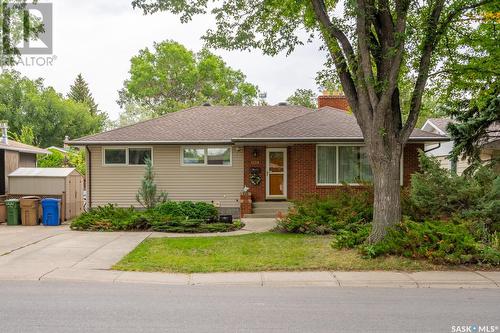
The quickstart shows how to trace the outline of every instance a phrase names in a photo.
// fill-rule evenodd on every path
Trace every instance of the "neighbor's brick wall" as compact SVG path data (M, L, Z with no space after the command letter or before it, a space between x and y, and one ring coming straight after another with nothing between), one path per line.
M424 150L424 143L418 144L407 144L404 149L403 156L403 186L409 186L412 174L419 170L418 151L419 149Z
M289 146L287 151L288 163L287 170L288 168L288 200L298 199L309 194L328 195L343 189L338 186L316 186L316 144L299 144L297 145ZM249 187L252 194L253 201L265 201L265 147L245 147L245 159L244 184ZM404 148L403 165L403 186L409 186L411 174L415 172L419 169L418 158L418 149L424 149L424 144L409 144ZM258 186L251 185L249 179L251 166L256 166L261 168L262 183ZM258 150L258 155L255 159L253 155L254 148Z

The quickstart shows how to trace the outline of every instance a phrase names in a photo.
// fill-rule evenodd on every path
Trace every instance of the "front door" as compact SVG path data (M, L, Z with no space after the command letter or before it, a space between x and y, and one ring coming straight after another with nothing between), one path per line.
M287 193L287 148L268 148L266 151L266 197L270 199L286 199Z

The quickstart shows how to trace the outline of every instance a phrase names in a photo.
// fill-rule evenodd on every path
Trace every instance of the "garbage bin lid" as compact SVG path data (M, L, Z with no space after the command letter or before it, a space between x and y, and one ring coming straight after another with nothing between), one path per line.
M47 202L45 203L50 203L50 202L54 203L58 202L57 203L61 201L60 199L52 198L45 198L41 200L42 203Z
M6 200L4 201L6 202L19 202L19 199L8 199Z
M25 196L20 199L35 200L40 200L40 197L36 196Z

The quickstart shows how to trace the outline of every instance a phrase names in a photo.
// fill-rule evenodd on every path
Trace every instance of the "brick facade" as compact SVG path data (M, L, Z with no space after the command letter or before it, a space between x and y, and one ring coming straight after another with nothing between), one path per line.
M248 187L252 195L252 201L265 201L266 189L265 183L266 181L265 173L266 171L266 146L244 146L244 185ZM250 172L252 167L260 168L261 183L258 185L252 185L250 178Z
M316 186L316 144L296 144L288 147L287 152L287 171L288 176L287 183L287 196L289 200L298 199L306 195L311 194L327 195L339 190L340 186ZM252 194L253 201L265 201L266 147L259 146L257 147L244 147L244 153L245 159L244 163L245 167L244 174L245 179L244 183ZM409 185L411 174L417 171L419 167L418 162L418 149L424 149L424 144L409 144L404 148L403 159L403 186ZM251 185L250 180L250 167L260 167L262 180L259 185Z

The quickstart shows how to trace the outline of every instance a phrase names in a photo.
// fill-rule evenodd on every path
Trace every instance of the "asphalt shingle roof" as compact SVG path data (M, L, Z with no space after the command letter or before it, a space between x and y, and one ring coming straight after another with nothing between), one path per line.
M362 141L362 134L354 116L350 113L342 110L326 107L316 110L303 107L285 105L287 106L254 106L250 107L236 106L207 106L195 107L173 113L154 119L102 133L81 138L70 142L74 144L137 143L229 143L235 141L256 141L293 139L297 141L304 139L340 139ZM414 140L425 139L445 140L447 137L415 129L410 138Z
M314 112L312 109L296 106L199 106L168 114L160 117L124 127L74 140L70 143L125 142L219 142L231 142L232 138L241 136L272 125L277 124L295 117Z
M26 144L22 143L9 139L6 144L0 142L0 149L15 151L26 153L39 154L49 154L50 152L45 149L40 148Z
M329 139L333 138L341 140L343 139L348 140L350 139L355 140L362 138L362 132L353 114L345 111L329 107L324 107L312 113L291 119L277 125L270 126L264 129L246 135L241 138L244 141L260 138L265 139L270 139L274 138L279 139L295 138L314 139ZM443 136L417 129L412 132L411 139L437 138L435 139L446 138Z

